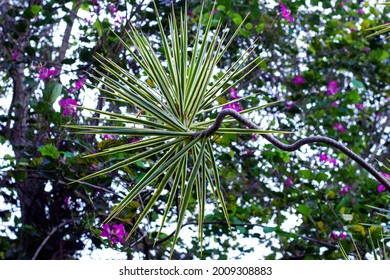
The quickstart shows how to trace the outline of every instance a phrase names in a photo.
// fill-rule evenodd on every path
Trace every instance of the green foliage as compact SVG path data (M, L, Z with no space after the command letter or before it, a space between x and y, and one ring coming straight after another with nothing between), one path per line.
M167 43L161 40L153 4L133 1L99 1L100 8L91 1L59 3L49 0L37 5L26 6L23 1L12 1L10 9L1 13L0 64L0 97L8 101L0 103L2 157L0 197L1 203L0 218L5 230L0 234L0 259L66 259L77 258L101 248L110 247L122 253L121 258L168 259L195 259L202 246L204 259L238 259L244 256L265 259L302 259L385 258L389 248L385 240L388 218L367 205L387 210L389 199L384 192L378 192L378 182L356 166L345 156L325 146L312 146L293 153L279 151L232 120L227 120L220 131L207 140L198 139L192 143L191 133L209 127L222 107L237 103L249 118L268 131L293 131L280 137L288 143L309 135L325 135L341 141L381 171L389 173L388 121L389 45L385 23L389 22L387 5L371 7L359 1L344 1L344 7L337 1L284 1L295 22L284 19L278 5L272 7L264 1L217 0L216 9L211 1L188 1L187 32L178 34L178 38L170 36L180 29L185 16L183 5L174 4L175 16L169 17L172 8L155 1ZM218 37L215 31L207 42L217 50L221 41L220 55L203 56L201 67L215 66L214 71L205 71L197 92L180 90L187 85L179 82L186 69L185 64L194 57L192 50L167 53L176 41L180 50L197 42L199 52L208 22L212 31L221 29ZM142 220L126 242L114 245L109 239L101 238L102 224L123 199L128 202L110 224L122 224L128 233ZM76 114L63 115L64 109L59 110L57 101L72 98L82 105ZM65 53L52 37L60 26L73 26L68 42L63 36ZM42 67L60 70L57 77L38 79ZM72 134L62 126L77 127L83 124L85 134ZM334 95L326 94L330 81L336 81L338 90ZM75 82L85 77L90 86L75 90ZM336 164L320 161L318 154L327 154ZM182 220L180 236L169 226ZM294 83L294 77L299 75L306 81L300 85ZM128 93L143 90L143 99ZM335 129L335 123L343 124L345 132ZM224 26L239 31L230 33L223 32ZM231 96L230 87L237 91L238 98ZM247 240L258 242L260 246L249 246ZM220 201L225 201L226 211L221 210ZM203 24L197 40L198 22ZM81 11L90 13L83 21ZM341 193L345 185L351 186L347 192ZM130 193L134 196L131 202L125 197ZM177 156L190 143L188 150ZM154 172L154 181L147 181ZM186 204L190 211L181 211ZM172 251L172 241L177 243Z

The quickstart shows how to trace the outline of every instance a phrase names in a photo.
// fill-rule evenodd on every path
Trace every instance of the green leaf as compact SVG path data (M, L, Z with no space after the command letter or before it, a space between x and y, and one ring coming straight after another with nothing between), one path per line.
M45 88L43 92L43 100L49 103L54 103L59 96L61 95L62 91L62 85L59 83L55 83L51 82L47 84L46 84Z
M365 85L361 82L355 79L351 79L353 80L351 81L353 86L355 87L353 88L359 89L366 90L366 89Z
M307 205L301 204L297 207L297 209L296 210L301 213L305 216L309 216L311 213L311 209L306 206Z
M48 144L42 147L38 148L38 151L40 151L43 157L44 156L50 157L54 159L58 159L60 153L58 151L52 144Z
M39 11L40 13L41 7L42 6L36 5L32 5L31 7L31 11L34 15L38 15Z
M300 169L298 173L299 177L300 177L310 180L312 175L312 172L309 170L302 169L301 171Z
M263 227L263 232L266 233L264 234L273 232L277 231L278 227Z

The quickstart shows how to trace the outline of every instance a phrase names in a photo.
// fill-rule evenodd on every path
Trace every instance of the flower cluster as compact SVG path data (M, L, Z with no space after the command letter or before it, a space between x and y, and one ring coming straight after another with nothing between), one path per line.
M336 240L341 239L343 239L347 237L347 234L343 232L337 232L333 231L331 234L331 238L336 241Z
M74 83L74 88L73 86L70 90L71 93L75 91L79 90L84 86L82 85L86 82L86 78L85 77L80 79Z
M328 95L334 95L338 92L339 88L338 89L337 81L332 81L330 82L329 83L327 89L328 89L326 93Z
M11 60L13 61L17 61L18 59L21 55L21 53L19 51L15 50L11 50Z
M289 188L293 183L293 176L290 176L285 183L285 188Z
M69 115L70 114L75 115L76 113L76 107L81 105L71 98L67 98L65 99L60 100L60 106L64 109L62 115L65 116Z
M56 69L49 69L45 67L42 67L40 72L39 79L46 79L50 78L55 75L60 71Z
M282 2L279 3L280 7L280 11L282 12L282 17L290 21L291 22L295 21L293 20L295 19L290 16L291 12L291 11L286 8Z
M243 110L238 103L239 102L234 102L229 104L228 104L222 107L224 108L221 109L232 109L238 112L239 112ZM236 99L241 98L239 97L241 96L237 95L237 91L233 88L231 88L227 91L229 92L231 97L233 100Z
M118 224L120 225L115 224L114 223L110 229L110 226L107 224L106 223L103 227L103 229L100 235L102 237L107 237L115 246L118 242L123 243L125 242L124 238L128 235L127 234L125 231L123 224Z
M339 131L342 132L346 132L347 131L342 124L338 123L334 123L334 127Z
M384 185L379 185L377 191L380 193L385 191L386 189ZM384 172L382 172L382 174L386 179L390 180L390 174L388 174Z
M293 84L299 86L303 85L305 83L305 79L301 76L297 75L298 76L295 76L293 80Z
M325 163L328 162L333 164L334 165L338 164L335 162L337 161L333 159L328 156L329 155L323 154L318 154L319 160Z
M341 188L340 193L342 195L344 195L350 191L351 187L349 185L345 185L345 186Z

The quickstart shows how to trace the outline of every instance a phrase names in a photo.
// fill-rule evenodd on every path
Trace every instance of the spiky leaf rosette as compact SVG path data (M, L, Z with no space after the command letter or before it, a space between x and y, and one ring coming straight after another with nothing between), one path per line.
M220 22L212 31L212 14L207 20L207 24L201 25L204 20L201 15L196 30L194 42L189 46L187 19L187 13L182 13L178 22L173 12L169 20L169 37L165 32L157 12L156 14L161 38L162 55L158 55L146 36L138 32L132 25L127 33L130 44L117 37L149 78L147 83L109 59L99 55L97 58L101 63L103 71L96 71L100 77L92 75L103 87L99 89L110 95L117 101L137 106L141 113L136 116L126 115L88 108L79 107L100 114L103 122L108 117L110 122L127 123L127 126L114 126L69 125L68 127L84 134L102 134L125 135L133 137L143 137L140 141L111 148L88 156L99 156L135 150L143 151L77 181L85 180L117 170L137 161L154 156L160 157L142 179L133 187L122 201L114 209L105 220L105 224L117 215L148 186L154 186L155 191L137 220L129 236L133 233L147 213L160 197L167 184L171 185L166 207L162 220L160 230L163 226L176 194L180 200L177 226L172 245L172 252L178 238L192 194L196 194L198 216L200 246L202 247L202 228L205 211L206 196L209 189L217 200L229 225L228 215L221 189L216 161L213 154L213 145L210 137L194 137L193 132L204 130L216 120L209 113L216 112L224 105L218 105L216 100L247 75L263 61L258 58L252 59L254 47L245 50L236 62L217 79L213 78L218 69L218 64L227 49L237 35L242 26L238 27L227 41L229 31L223 30ZM220 128L217 133L276 133L273 131L232 128ZM240 115L261 109L269 104L241 110Z

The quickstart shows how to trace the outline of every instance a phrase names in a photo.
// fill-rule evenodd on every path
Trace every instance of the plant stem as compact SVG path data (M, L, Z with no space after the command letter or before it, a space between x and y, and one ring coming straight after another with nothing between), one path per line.
M302 146L307 144L316 143L321 143L326 144L341 151L343 153L350 157L353 160L370 173L390 192L390 185L389 181L370 165L362 158L351 150L335 140L331 138L324 136L312 136L301 139L291 144L287 144L283 143L279 140L273 136L269 134L260 134L261 136L280 149L286 151L294 151L298 150ZM259 130L262 129L241 115L236 111L232 109L224 109L218 114L214 123L207 129L202 131L194 132L193 136L194 138L200 136L204 137L208 137L218 130L221 125L223 120L226 116L230 116L246 126L250 128Z

